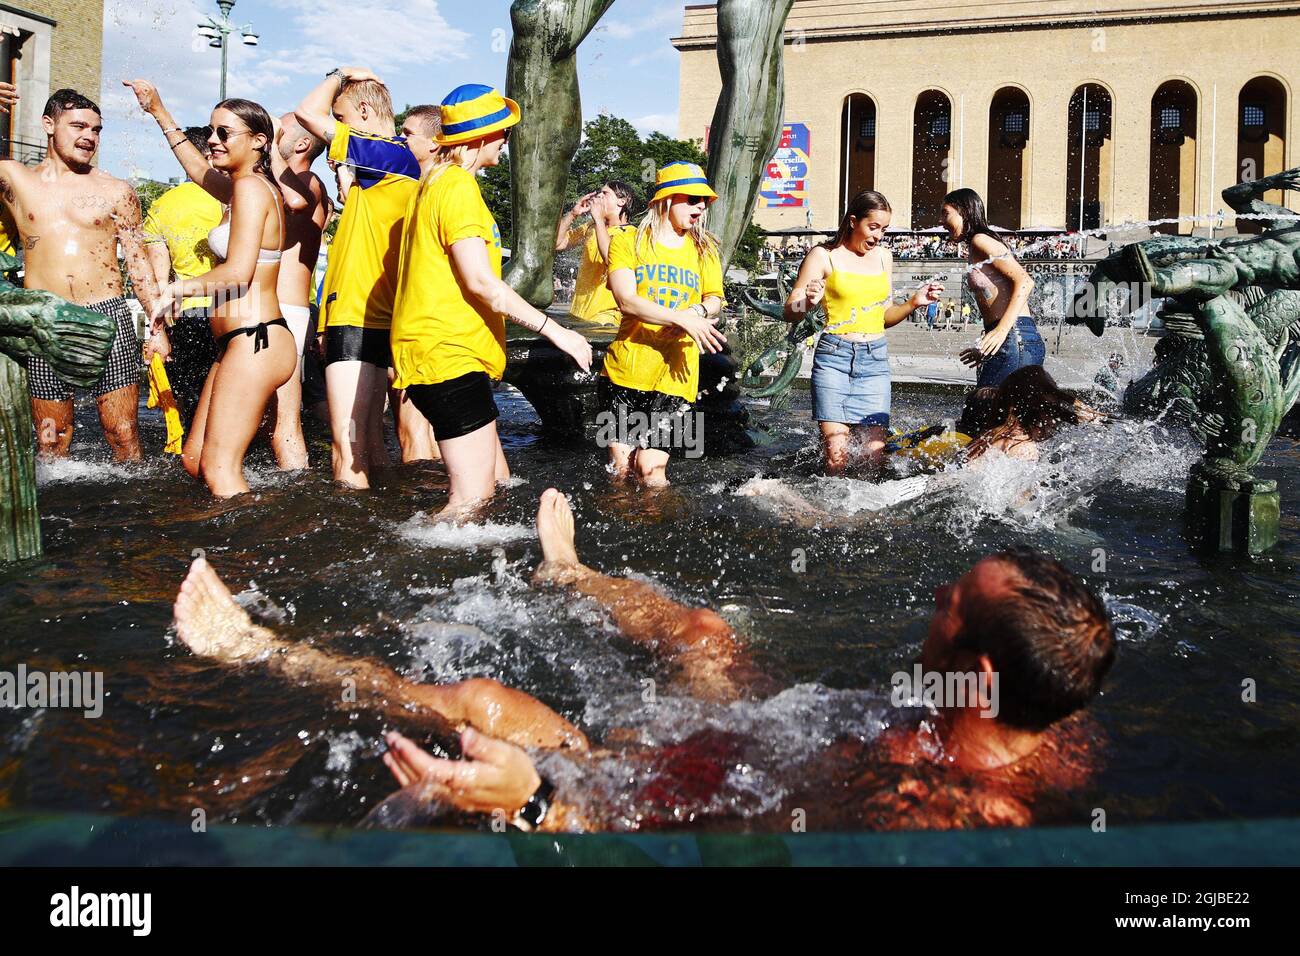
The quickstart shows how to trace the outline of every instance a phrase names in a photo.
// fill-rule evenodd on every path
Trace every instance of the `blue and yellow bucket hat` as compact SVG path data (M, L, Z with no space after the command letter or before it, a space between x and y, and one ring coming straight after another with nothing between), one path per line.
M654 203L668 196L683 195L694 197L705 197L711 202L717 199L717 195L709 185L703 169L697 164L676 161L657 170L655 188L650 202Z
M491 87L479 84L466 84L455 89L440 103L441 129L434 139L441 146L454 145L485 137L495 132L511 127L520 121L520 108L517 102L507 98Z

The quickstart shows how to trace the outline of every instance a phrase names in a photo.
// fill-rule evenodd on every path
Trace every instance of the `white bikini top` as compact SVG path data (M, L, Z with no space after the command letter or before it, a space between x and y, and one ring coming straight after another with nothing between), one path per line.
M212 253L222 260L227 259L231 225L228 218L209 231L207 239L208 246ZM259 249L257 264L267 264L278 263L281 259L282 253L281 249L271 250ZM283 244L284 232L283 213L281 207L279 194L271 184L267 183L268 188L272 189L276 203L277 214L280 221L281 244Z

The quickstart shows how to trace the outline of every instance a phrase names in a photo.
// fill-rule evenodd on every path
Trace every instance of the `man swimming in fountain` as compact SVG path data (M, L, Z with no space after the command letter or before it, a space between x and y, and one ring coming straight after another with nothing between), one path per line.
M45 290L114 319L117 333L105 369L93 388L103 431L116 461L141 458L137 418L141 350L124 291L117 253L120 244L135 292L147 314L154 308L158 289L143 243L140 206L132 186L92 166L103 125L98 105L74 90L60 89L45 104L42 122L47 136L47 156L33 168L15 160L0 160L0 199L18 227L23 251L25 288ZM28 381L40 454L48 456L66 456L73 434L73 391L42 358L27 359Z
M954 583L939 587L919 663L925 673L983 675L982 691L961 702L945 701L932 719L910 725L899 722L867 745L851 734L817 754L788 785L780 807L766 812L772 827L789 827L789 809L832 798L830 808L810 822L817 828L944 828L1037 823L1040 810L1085 784L1093 771L1090 723L1081 711L1096 696L1116 654L1113 629L1103 604L1082 581L1054 560L1023 549L987 556ZM437 759L400 733L389 733L385 762L409 799L502 817L522 828L555 831L666 826L727 813L716 802L731 767L763 758L743 734L708 728L675 745L653 749L613 746L621 732L608 733L605 750L592 750L579 729L536 699L483 678L438 687L412 683L377 662L341 657L281 640L253 622L203 559L194 562L175 602L176 634L194 653L234 664L261 664L303 683L327 685L349 677L356 683L356 703L409 724L423 720L441 731L458 730L462 760ZM576 551L574 516L564 495L550 488L542 497L536 523L544 558L533 583L566 589L600 604L630 642L653 648L673 666L673 691L727 707L775 687L753 666L739 638L715 611L683 607L646 582L609 577L581 563ZM584 769L596 777L601 760L636 769L615 774L626 793L595 797L584 784ZM558 788L542 775L559 760Z

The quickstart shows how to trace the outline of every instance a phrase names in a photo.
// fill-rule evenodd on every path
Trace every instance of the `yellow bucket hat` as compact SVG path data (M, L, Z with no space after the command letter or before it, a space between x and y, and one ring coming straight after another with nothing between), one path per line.
M493 133L513 126L520 121L520 108L517 102L507 98L491 87L479 84L467 84L454 89L440 104L441 129L434 139L441 146L454 145L485 137Z
M682 162L673 162L657 170L655 187L651 203L672 195L682 195L707 198L711 202L717 199L717 195L709 185L703 169L698 164Z

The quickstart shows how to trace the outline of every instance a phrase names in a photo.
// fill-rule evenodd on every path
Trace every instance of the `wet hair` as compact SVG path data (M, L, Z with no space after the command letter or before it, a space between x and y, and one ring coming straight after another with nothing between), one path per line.
M343 100L358 108L363 103L367 104L378 119L390 125L394 124L394 112L390 92L382 82L370 79L346 81L335 98L334 103Z
M1017 426L1036 443L1051 438L1064 424L1077 424L1080 419L1074 397L1060 387L1041 365L1023 366L1011 374L996 388L986 387L975 390L968 396L957 429L975 440L1002 426Z
M963 609L963 628L955 639L956 647L987 656L998 676L999 721L1022 730L1039 731L1085 707L1099 692L1103 679L1114 662L1116 642L1113 626L1105 606L1085 582L1054 559L1022 546L994 554L993 559L1009 566L1019 579L1011 585L1010 599L973 601Z
M855 227L853 220L861 220L873 211L883 211L892 213L892 206L883 194L874 190L866 190L856 195L848 204L835 236L821 245L830 250L844 245Z
M962 217L963 231L956 241L969 242L977 235L983 233L996 239L997 237L989 225L984 202L977 192L969 188L961 188L950 192L944 197L943 205L952 207Z
M625 221L629 221L642 210L640 200L634 188L624 181L612 179L606 181L603 185L607 187L620 199L624 201L621 215Z
M184 129L185 138L195 146L204 157L208 157L212 151L209 141L212 131L212 126L191 126Z
M102 116L100 109L96 103L77 91L69 88L61 88L53 93L48 99L44 108L43 115L57 121L62 112L74 110L88 109Z
M269 179L274 180L271 166L270 153L274 139L274 127L271 117L262 106L250 100L239 98L229 98L217 104L216 109L224 109L232 113L246 125L252 134L264 135L266 141L264 146L258 150L260 154L256 169Z
M419 105L409 109L406 116L406 120L414 120L419 122L426 135L431 138L435 137L441 131L441 108L436 105Z

